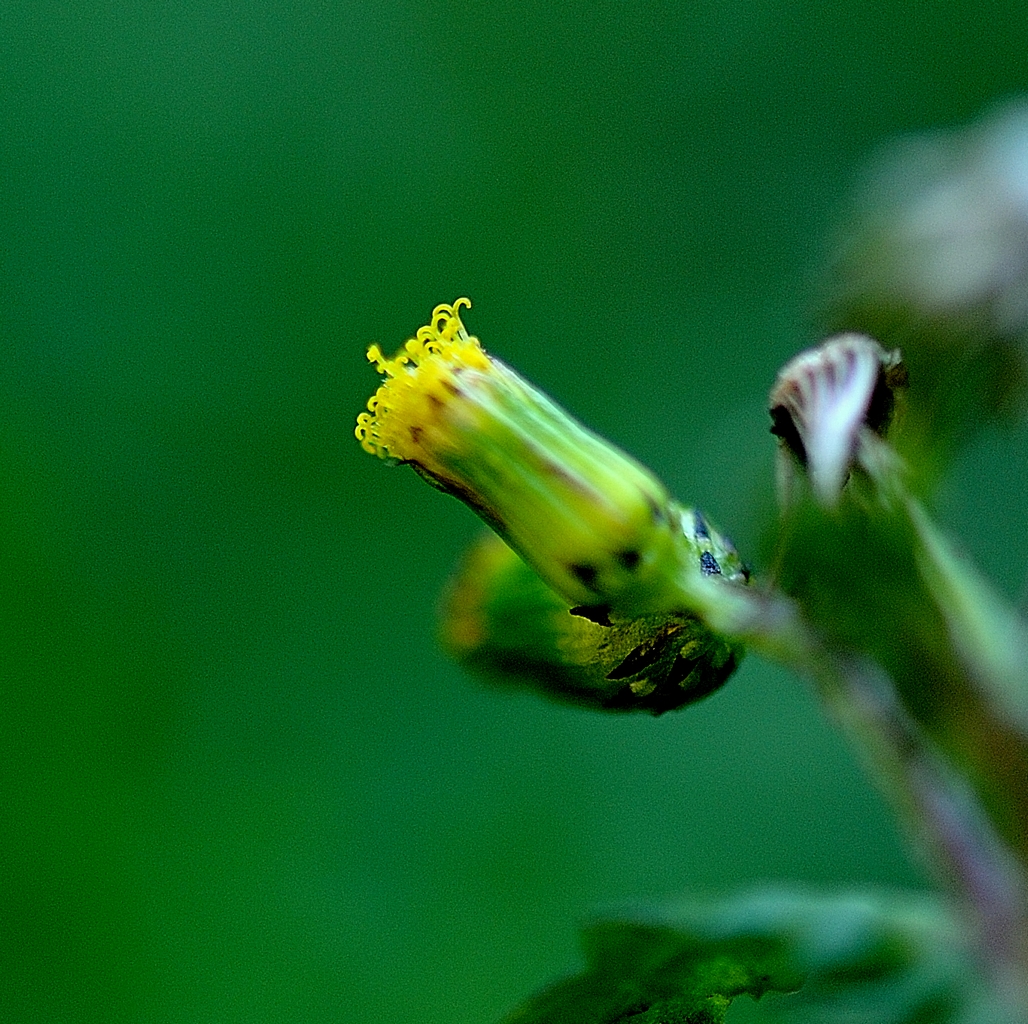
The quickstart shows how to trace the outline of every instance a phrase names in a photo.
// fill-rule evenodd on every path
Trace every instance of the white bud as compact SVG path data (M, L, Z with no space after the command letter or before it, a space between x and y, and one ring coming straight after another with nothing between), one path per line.
M768 399L773 423L772 432L779 437L778 483L780 501L785 505L791 501L797 466L804 470L816 499L821 505L834 506L856 460L861 460L862 451L884 434L894 411L894 390L903 374L899 351L887 352L874 340L861 334L841 334L798 355L782 369Z

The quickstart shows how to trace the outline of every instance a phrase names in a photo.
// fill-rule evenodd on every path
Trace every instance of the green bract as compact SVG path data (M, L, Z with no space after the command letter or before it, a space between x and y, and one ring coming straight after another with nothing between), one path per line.
M441 631L444 646L465 666L498 681L525 684L557 700L607 710L642 710L657 714L695 702L719 688L736 668L742 651L710 631L700 619L687 613L625 617L605 605L571 606L538 577L526 563L494 534L485 534L469 551L444 600ZM704 523L703 556L728 571L740 572L736 553L710 535L700 514L690 511L683 514L691 524Z

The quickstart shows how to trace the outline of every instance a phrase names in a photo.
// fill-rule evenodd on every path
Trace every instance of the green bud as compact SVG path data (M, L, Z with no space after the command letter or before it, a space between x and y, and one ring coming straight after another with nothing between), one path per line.
M449 653L468 668L495 681L527 686L561 702L614 711L646 711L657 715L693 703L720 687L734 671L742 652L711 632L697 617L684 614L626 618L604 606L570 606L495 534L486 534L469 550L443 600L440 637ZM731 555L718 551L728 564ZM707 552L714 558L712 543Z
M503 363L487 355L476 339L468 335L458 315L465 299L435 309L432 320L390 361L374 345L368 355L386 379L359 419L356 434L368 452L414 466L427 480L470 505L569 606L604 605L624 616L698 611L727 621L738 614L730 583L745 582L738 556L725 545L718 555L697 545L693 530L683 528L683 514L654 474L579 423Z

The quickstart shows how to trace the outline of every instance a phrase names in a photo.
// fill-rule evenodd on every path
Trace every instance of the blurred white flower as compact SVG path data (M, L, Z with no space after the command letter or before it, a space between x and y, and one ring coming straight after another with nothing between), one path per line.
M880 301L935 318L967 318L1005 336L1028 330L1028 103L1021 101L1009 104L966 130L902 139L885 150L874 167L857 229L851 236L844 255L845 290L859 301Z

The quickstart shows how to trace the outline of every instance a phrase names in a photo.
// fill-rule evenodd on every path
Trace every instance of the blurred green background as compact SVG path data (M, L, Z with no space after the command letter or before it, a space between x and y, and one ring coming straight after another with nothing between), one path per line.
M361 453L352 421L377 382L362 353L371 341L397 347L443 301L472 296L467 322L488 348L659 472L682 499L699 504L752 557L771 506L772 452L763 400L779 364L810 340L807 299L841 202L866 154L896 132L962 122L1028 84L1028 20L1023 1L908 3L639 2L499 3L186 0L5 0L0 22L0 1022L486 1022L577 960L575 922L599 904L732 889L769 877L820 883L924 885L878 799L802 684L751 658L726 689L697 707L662 718L604 718L482 688L448 663L434 645L434 607L445 576L478 524L459 504ZM1023 585L1025 432L982 439L942 494L938 510L1011 595Z

